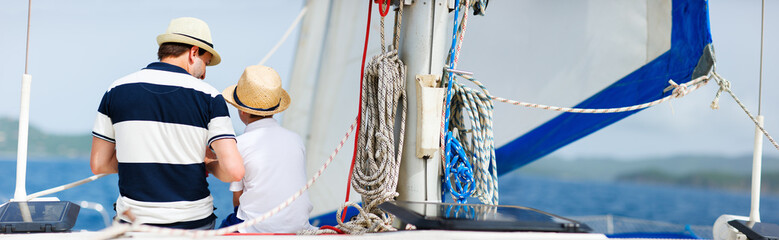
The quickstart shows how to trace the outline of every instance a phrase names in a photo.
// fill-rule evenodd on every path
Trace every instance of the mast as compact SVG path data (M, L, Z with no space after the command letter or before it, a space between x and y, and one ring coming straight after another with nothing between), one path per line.
M28 71L29 55L29 40L30 26L31 4L31 0L29 0L28 3L27 39L26 43L25 64L25 70L22 78L21 95L21 99L18 134L17 159L17 168L15 192L13 201L26 201L26 177L28 141L29 111L31 80L31 76Z
M419 0L415 1L404 1L405 6L400 37L401 41L400 58L407 65L406 90L408 98L408 108L406 124L407 133L404 137L404 151L400 169L398 186L397 190L399 194L398 200L415 201L441 202L441 155L439 150L427 157L418 158L416 153L418 124L417 120L418 108L417 80L417 76L426 75L441 75L444 68L448 46L447 41L447 24L450 20L448 1L444 0Z
M764 125L764 117L761 113L762 89L763 58L765 11L765 0L762 0L762 5L761 9L762 13L761 18L760 65L759 76L758 115L756 116L759 126L756 126L755 131L753 154L753 164L751 184L751 206L749 219L749 223L753 224L756 222L760 222L760 211L759 213L761 184L762 158L763 132L759 129Z

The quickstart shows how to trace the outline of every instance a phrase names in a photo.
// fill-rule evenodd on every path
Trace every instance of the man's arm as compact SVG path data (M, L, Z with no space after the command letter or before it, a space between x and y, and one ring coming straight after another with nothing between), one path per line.
M91 154L90 159L90 163L91 169L94 174L109 174L118 172L118 161L116 157L115 143L110 142L93 136L92 143Z
M225 139L220 139L212 142L211 146L214 150L215 154L209 150L206 151L206 155L205 162L207 170L220 180L224 182L232 182L239 181L243 178L245 170L244 169L242 157L238 151L235 139L227 138Z

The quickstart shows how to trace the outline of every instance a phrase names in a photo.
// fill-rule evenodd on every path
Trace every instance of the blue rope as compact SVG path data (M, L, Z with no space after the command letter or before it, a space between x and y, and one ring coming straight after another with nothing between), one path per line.
M445 213L445 218L452 219L475 219L477 218L475 206L461 205L447 205Z
M453 31L451 45L449 53L449 61L448 65L452 68L454 63L454 59L455 51L457 40L458 22L459 10L459 0L455 8L455 14L453 26ZM445 125L448 129L449 121L450 107L451 101L453 94L452 87L454 78L453 77L453 73L449 72L448 76L447 97L446 106L445 121Z
M446 144L445 155L447 159L445 167L445 183L446 185L457 202L462 204L467 202L467 198L475 191L475 184L471 165L467 158L467 156L460 143L452 136L452 132L448 131L446 134ZM452 174L454 177L454 181L452 181Z
M469 162L460 142L452 136L452 132L447 130L445 141L445 167L444 171L445 179L445 185L458 203L466 203L468 197L472 194L475 189L474 178L472 168ZM455 7L452 41L449 53L449 65L451 68L454 63L455 48L457 43L458 19L460 8L459 0ZM449 72L448 79L445 119L445 128L449 129L451 101L453 96L452 86L454 83L453 73ZM455 182L452 184L450 175L455 175Z

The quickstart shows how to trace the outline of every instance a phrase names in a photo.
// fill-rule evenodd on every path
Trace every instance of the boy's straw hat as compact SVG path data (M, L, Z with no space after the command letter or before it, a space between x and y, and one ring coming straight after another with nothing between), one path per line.
M254 65L246 68L236 85L228 86L222 93L225 100L240 110L244 112L260 116L266 116L275 114L283 111L288 108L290 101L290 97L286 91L281 87L281 80L277 72L273 69L266 66Z

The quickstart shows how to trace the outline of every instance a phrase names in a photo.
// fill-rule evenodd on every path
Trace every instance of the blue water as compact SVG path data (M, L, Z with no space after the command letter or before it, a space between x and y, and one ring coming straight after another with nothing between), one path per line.
M662 221L680 224L702 225L711 226L719 215L726 214L748 216L750 201L748 192L732 192L681 187L625 183L567 181L538 177L524 176L514 173L500 178L500 190L501 204L518 205L535 208L559 215L568 216L602 215L609 214L626 217ZM34 159L28 162L27 181L27 194L32 193L75 181L91 176L88 159ZM52 195L62 200L74 202L87 201L101 204L108 209L110 217L115 215L112 206L118 196L117 175L110 175L90 183ZM221 182L213 177L209 177L209 187L215 199L216 213L219 222L232 211L232 196L228 190L228 184ZM0 158L0 201L7 202L14 194L16 164L14 160ZM779 223L779 196L763 194L761 201L762 222ZM96 211L89 209L81 209L75 229L98 230L105 227L101 215Z
M88 159L81 158L79 159L32 159L28 161L27 172L27 194L33 193L76 181L92 176ZM87 201L101 204L108 212L111 218L117 213L113 210L113 205L119 194L117 185L118 179L117 174L112 174L89 183L51 195L63 201L70 201L76 203ZM215 213L218 217L217 225L233 210L232 203L232 193L228 191L229 184L220 181L213 176L208 178L209 187L215 200ZM15 159L0 159L0 201L6 202L13 197L15 187L16 165ZM102 215L94 210L81 208L77 222L73 229L94 230L99 230L105 227Z

